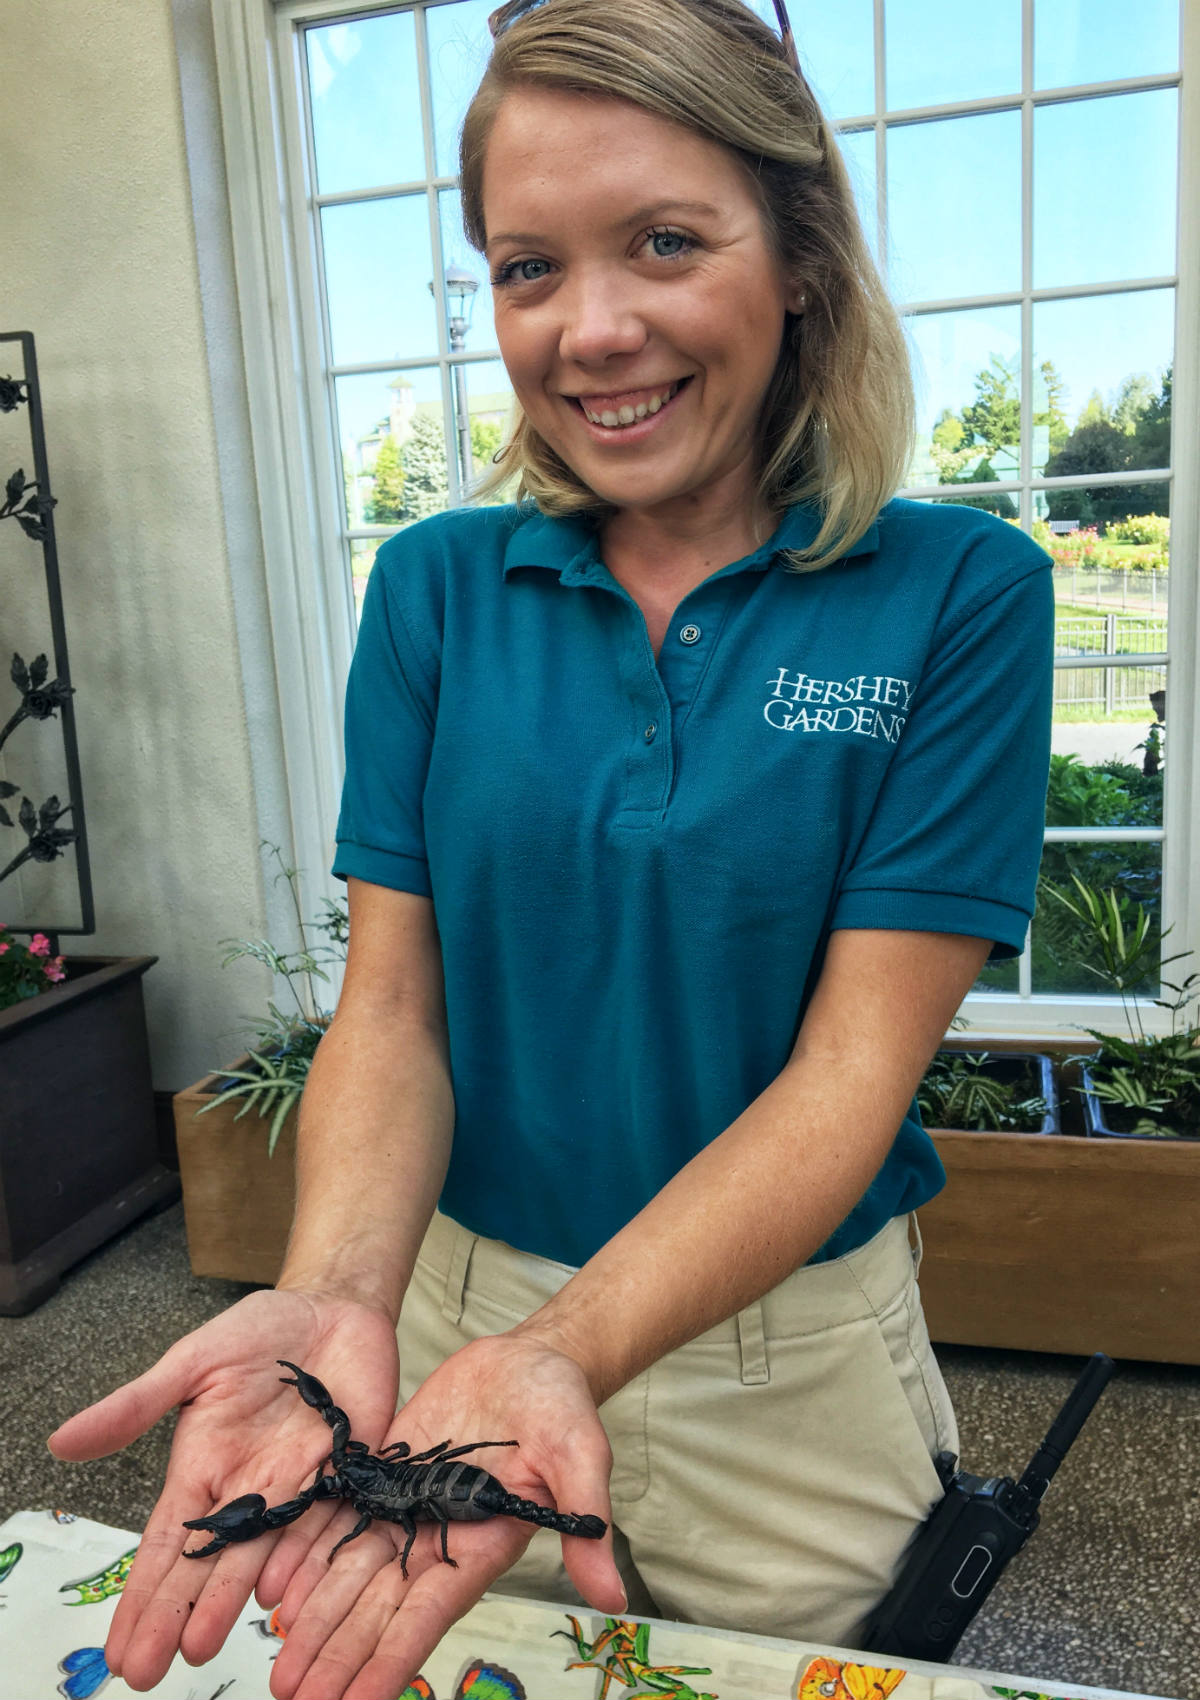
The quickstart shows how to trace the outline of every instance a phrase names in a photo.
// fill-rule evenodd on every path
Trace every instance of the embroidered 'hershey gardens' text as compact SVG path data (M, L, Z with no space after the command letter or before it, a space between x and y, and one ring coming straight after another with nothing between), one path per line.
M904 727L913 694L908 680L882 675L857 675L844 680L825 680L780 667L776 677L766 682L773 688L764 708L764 717L771 726L788 731L849 733L896 743Z

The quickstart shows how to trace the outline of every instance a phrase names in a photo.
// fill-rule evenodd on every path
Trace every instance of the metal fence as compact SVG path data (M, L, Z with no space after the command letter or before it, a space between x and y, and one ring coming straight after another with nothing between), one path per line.
M1060 603L1093 604L1097 607L1165 615L1168 609L1169 570L1105 569L1084 564L1055 566L1053 574L1057 599Z
M1055 672L1054 702L1056 711L1066 707L1092 710L1098 720L1124 710L1149 711L1149 693L1166 688L1165 667L1116 664L1104 667L1058 668ZM1093 616L1059 616L1056 620L1056 656L1063 657L1101 654L1128 655L1164 653L1167 645L1167 621L1165 615L1128 614L1112 609Z

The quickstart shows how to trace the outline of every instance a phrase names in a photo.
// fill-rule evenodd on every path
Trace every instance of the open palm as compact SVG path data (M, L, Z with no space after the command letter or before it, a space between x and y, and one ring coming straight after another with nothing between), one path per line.
M360 1438L373 1445L381 1438L394 1412L398 1374L394 1326L385 1312L349 1302L291 1290L253 1293L174 1345L148 1372L70 1419L50 1438L53 1452L75 1462L107 1455L128 1444L176 1405L180 1408L165 1485L147 1526L110 1630L106 1651L109 1667L137 1691L159 1682L178 1649L191 1664L214 1657L254 1589L264 1607L276 1604L314 1541L322 1542L334 1507L317 1505L292 1528L281 1552L278 1534L235 1545L206 1560L181 1557L185 1547L204 1546L206 1537L190 1534L182 1525L246 1493L262 1493L270 1506L292 1498L310 1482L330 1443L329 1431L280 1378L277 1358L289 1358L336 1388Z

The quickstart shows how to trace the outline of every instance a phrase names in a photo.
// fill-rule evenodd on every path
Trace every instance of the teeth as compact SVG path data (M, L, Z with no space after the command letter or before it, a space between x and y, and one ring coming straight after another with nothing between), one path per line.
M616 411L608 410L598 414L586 409L586 415L591 422L612 429L623 427L643 418L648 414L656 414L677 392L680 386L677 382L670 385L665 394L653 396L648 402L633 406L626 404Z

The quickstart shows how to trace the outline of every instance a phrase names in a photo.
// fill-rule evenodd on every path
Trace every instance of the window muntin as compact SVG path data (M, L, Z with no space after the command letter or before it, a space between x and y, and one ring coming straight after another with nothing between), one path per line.
M1176 1L1089 0L1085 27L1080 0L1032 0L1032 37L1022 42L1018 0L987 8L992 48L959 39L961 11L938 0L854 0L805 22L799 44L803 61L840 134L870 238L904 314L917 376L920 430L906 495L985 503L1045 538L1055 554L1060 627L1054 752L1061 759L1083 740L1080 714L1104 706L1083 767L1141 760L1151 712L1136 705L1164 686L1169 542L1088 541L1088 516L1170 516L1169 401L1173 349L1179 12ZM446 455L441 500L457 501L460 473L478 468L511 393L496 356L485 267L462 238L455 184L457 128L486 58L488 0L431 0L338 18L336 6L304 0L318 223L338 253L326 280L326 368L343 445L365 445L389 413L398 375L421 387L422 444L404 452L425 468L409 487L426 502L440 499L426 464L431 443ZM1048 827L1047 867L1123 873L1154 907L1161 884L1161 797L1138 795L1114 812L1112 774L1089 774L1081 790L1095 818ZM1087 989L1076 966L1052 960L1037 939L1020 962L986 971L979 989L1068 999ZM393 523L373 524L370 468L356 464L343 543L359 590L374 549ZM397 141L378 111L380 78L352 84L372 63L365 31L391 29L391 123L401 82L408 137ZM1137 440L1099 466L1063 453L1088 409ZM461 266L478 281L468 334L451 335L451 303L444 293L430 336L431 280ZM352 205L364 231L378 220L366 281L355 277ZM950 441L969 412L991 432L971 443ZM332 98L356 107L355 122L334 137ZM355 126L380 138L375 157L354 152ZM1122 215L1096 216L1097 183ZM969 490L942 482L948 470L973 479ZM771 0L750 0L767 23L775 22ZM412 89L413 59L426 85ZM429 428L440 399L441 433Z

